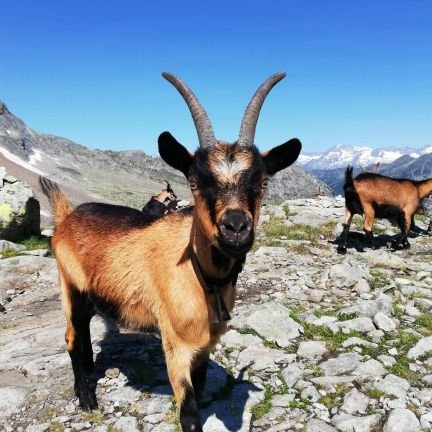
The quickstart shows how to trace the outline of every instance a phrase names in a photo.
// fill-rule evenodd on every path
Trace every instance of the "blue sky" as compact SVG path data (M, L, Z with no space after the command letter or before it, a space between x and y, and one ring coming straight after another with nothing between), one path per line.
M305 152L322 151L336 144L365 145L376 147L401 146L419 147L432 144L432 2L415 0L407 1L293 1L168 1L160 2L134 1L16 1L3 1L0 7L1 36L0 49L0 98L31 127L37 130L66 137L89 147L116 150L141 149L153 155L157 150L157 137L164 130L170 131L192 151L197 145L196 134L188 111L179 94L160 74L166 69L182 77L195 92L207 110L219 139L236 140L245 107L256 88L268 76L277 71L287 71L287 77L275 87L264 105L257 129L256 142L263 151L293 137L301 138Z

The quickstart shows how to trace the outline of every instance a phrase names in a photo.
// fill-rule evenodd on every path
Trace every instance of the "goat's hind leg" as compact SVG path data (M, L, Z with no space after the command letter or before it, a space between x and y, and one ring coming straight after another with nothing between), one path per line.
M90 336L90 331L89 326L92 315L92 311L85 293L81 293L71 284L66 282L65 278L60 275L63 307L66 316L67 326L65 337L69 354L71 359L75 382L74 385L75 394L79 399L80 406L85 410L89 411L97 408L97 404L95 390L90 388L88 376L94 367Z

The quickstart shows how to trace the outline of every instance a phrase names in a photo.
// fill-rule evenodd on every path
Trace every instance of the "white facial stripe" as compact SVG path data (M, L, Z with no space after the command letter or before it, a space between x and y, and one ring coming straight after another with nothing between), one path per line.
M245 160L236 160L232 161L222 160L217 163L215 167L215 172L219 179L227 181L228 180L235 180L237 175L245 170L249 167Z

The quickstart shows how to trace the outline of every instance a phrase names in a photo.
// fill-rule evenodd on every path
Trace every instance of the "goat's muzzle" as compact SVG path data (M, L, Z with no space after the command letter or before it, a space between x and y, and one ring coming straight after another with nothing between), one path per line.
M253 223L246 213L240 210L227 210L218 225L218 242L222 251L228 255L234 257L244 256L252 246L254 240Z

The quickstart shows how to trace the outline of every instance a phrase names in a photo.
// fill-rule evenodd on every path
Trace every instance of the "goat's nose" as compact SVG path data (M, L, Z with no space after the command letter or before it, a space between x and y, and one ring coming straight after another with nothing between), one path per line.
M246 214L242 211L234 210L228 210L222 218L220 225L220 229L221 233L227 240L240 241L244 240L249 234L251 230L252 226L252 222L248 218Z

